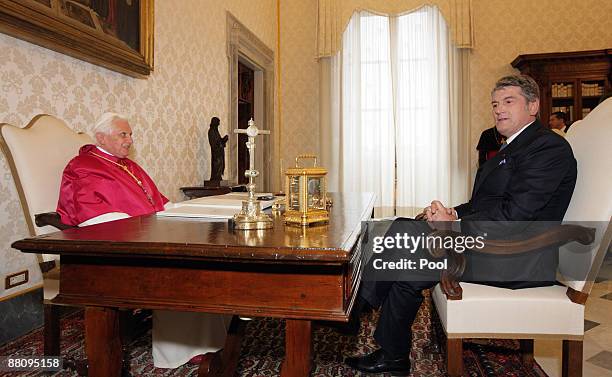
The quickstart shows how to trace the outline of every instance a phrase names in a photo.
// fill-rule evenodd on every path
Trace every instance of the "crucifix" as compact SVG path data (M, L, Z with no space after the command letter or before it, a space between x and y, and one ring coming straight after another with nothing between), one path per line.
M246 144L249 154L249 169L244 172L245 176L249 179L249 183L246 185L248 193L248 200L242 202L242 209L238 214L234 215L233 220L235 229L268 229L273 227L273 220L266 214L261 211L261 207L255 196L255 187L254 178L258 176L259 172L254 168L255 155L255 138L260 134L270 134L270 130L259 130L251 117L248 123L248 129L235 129L233 133L242 133L248 135L248 140Z

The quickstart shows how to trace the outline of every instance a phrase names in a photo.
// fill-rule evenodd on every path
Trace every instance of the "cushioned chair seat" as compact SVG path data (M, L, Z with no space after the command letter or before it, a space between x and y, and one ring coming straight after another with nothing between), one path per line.
M518 290L504 289L484 285L461 283L463 294L462 300L455 301L447 299L438 284L433 292L433 298L441 321L449 336L459 334L467 338L471 334L489 334L504 338L503 334L524 334L571 335L582 336L584 332L584 306L572 302L566 295L567 287L559 286L531 288ZM461 315L449 315L449 313L456 313L459 307Z

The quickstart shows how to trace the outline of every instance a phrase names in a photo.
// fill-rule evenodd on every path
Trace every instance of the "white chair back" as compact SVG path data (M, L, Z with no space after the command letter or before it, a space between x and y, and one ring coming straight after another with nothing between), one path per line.
M58 201L62 172L68 162L77 155L79 149L82 145L94 142L86 134L74 132L63 121L51 115L37 115L24 129L8 124L0 124L0 143L12 173L31 237L58 230L50 226L37 227L34 222L34 214L55 211Z
M559 270L561 282L578 291L589 293L609 246L612 235L610 224L612 217L612 154L609 150L612 137L612 98L609 98L591 111L583 120L572 125L567 135L567 140L570 144L577 162L577 183L563 222L573 222L596 228L595 242L591 245L585 246L573 242L560 248ZM580 276L584 278L575 279Z

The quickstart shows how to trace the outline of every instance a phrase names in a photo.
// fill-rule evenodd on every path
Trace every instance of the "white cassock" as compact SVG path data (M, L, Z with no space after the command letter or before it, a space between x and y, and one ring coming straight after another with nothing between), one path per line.
M161 310L153 310L152 349L154 366L158 368L176 368L184 364L196 355L217 351L223 348L231 319L231 316L216 314L189 312L177 312ZM131 217L124 213L107 213L88 220L80 224L79 227Z
M152 350L154 366L158 368L175 368L184 364L196 355L215 352L224 347L227 331L231 320L231 316L216 314L189 312L182 312L159 310L153 310Z

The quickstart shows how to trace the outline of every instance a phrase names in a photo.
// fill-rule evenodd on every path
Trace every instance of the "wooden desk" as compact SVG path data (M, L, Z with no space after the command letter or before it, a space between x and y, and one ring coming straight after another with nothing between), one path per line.
M281 372L281 376L307 376L311 367L311 320L347 321L360 283L361 253L358 242L362 221L371 217L374 201L372 194L335 194L328 225L303 229L285 226L281 217L275 217L275 229L256 231L229 231L226 222L210 222L201 220L142 216L49 234L17 241L11 246L24 252L61 254L60 292L55 300L59 303L85 306L86 351L89 365L89 376L118 377L121 369L121 343L118 333L117 308L163 309L286 318L286 353Z

